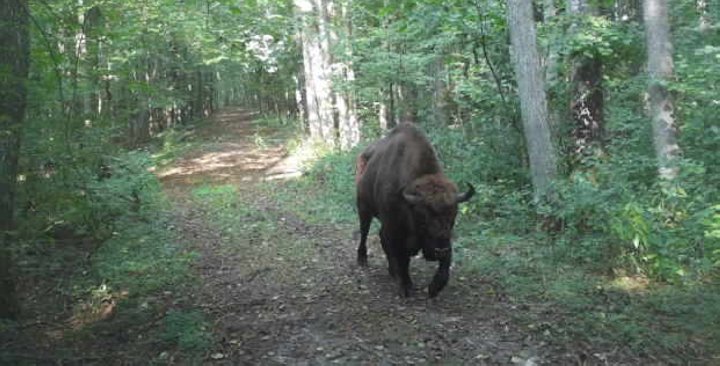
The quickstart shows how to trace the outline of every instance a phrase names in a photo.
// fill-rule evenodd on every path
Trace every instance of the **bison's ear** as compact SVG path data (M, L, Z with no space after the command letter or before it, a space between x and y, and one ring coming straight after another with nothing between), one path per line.
M468 191L463 193L459 193L456 197L456 203L460 203L468 201L475 193L475 190L473 186L469 183L468 184Z
M416 205L422 201L422 197L409 186L406 186L402 191L403 196L406 201L412 205Z

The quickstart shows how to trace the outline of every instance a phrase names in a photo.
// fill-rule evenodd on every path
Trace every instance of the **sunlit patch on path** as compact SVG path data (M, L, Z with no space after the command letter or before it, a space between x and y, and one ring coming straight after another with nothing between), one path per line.
M242 183L269 180L294 178L300 176L300 158L289 155L286 147L276 142L255 141L261 133L251 124L254 113L238 108L221 112L208 121L197 134L198 138L208 141L198 150L178 160L174 165L156 172L166 186L202 184Z

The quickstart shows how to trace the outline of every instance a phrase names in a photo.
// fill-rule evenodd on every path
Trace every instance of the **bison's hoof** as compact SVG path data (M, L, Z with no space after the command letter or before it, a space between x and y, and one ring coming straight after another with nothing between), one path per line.
M431 284L428 288L428 292L429 298L435 298L440 292L444 287L444 285L442 286L437 285L433 283L431 283Z
M357 258L357 262L358 266L363 267L367 267L368 265L368 263L367 256L358 256Z
M399 296L403 298L411 297L414 292L414 287L412 283L409 284L405 285L400 284L399 289Z

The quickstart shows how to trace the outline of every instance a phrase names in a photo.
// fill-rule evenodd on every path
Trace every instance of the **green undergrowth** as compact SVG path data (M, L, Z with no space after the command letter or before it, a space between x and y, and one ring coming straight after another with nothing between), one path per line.
M38 296L35 291L46 292L50 297L40 305L26 304L26 314L53 314L64 323L63 337L51 355L42 355L57 360L83 360L84 356L73 351L86 348L96 350L95 343L112 344L106 355L93 355L88 357L111 357L113 351L125 352L129 346L136 352L129 356L129 362L144 363L168 357L188 360L203 357L207 344L202 313L195 309L189 295L198 284L190 266L198 256L175 232L171 207L155 175L147 170L156 162L147 151L117 151L110 155L101 155L101 168L88 157L87 165L81 160L71 166L55 162L55 170L50 173L29 176L20 188L20 199L33 203L33 210L20 212L18 244L14 249L18 272L23 280L36 285L24 295L30 298ZM0 355L1 362L24 363L9 351L5 356ZM127 341L118 343L114 341L116 335Z
M193 281L189 267L197 255L179 242L180 238L175 238L173 233L167 229L173 227L172 217L160 212L144 220L135 220L128 218L123 218L118 222L123 228L100 246L93 256L93 263L92 272L96 277L101 278L119 288L127 288L135 290L138 294L142 295L162 290L169 290Z
M74 282L74 288L79 297L87 299L89 295L101 288L118 301L118 312L111 323L99 325L104 329L118 327L115 332L127 328L132 335L133 329L146 328L146 333L140 336L152 339L153 354L147 355L160 362L171 355L177 360L200 360L207 351L211 337L204 314L194 306L190 296L199 284L190 267L197 257L197 253L188 248L186 243L171 231L174 226L173 218L164 212L155 212L139 220L135 218L123 218L119 220L124 229L115 232L111 238L103 243L93 255L87 276ZM92 337L97 326L92 324L81 331Z
M288 208L308 223L319 224L353 224L357 222L355 203L354 174L355 153L347 153L343 154L328 154L310 165L302 178L283 183L270 182L261 187L268 197Z
M153 148L154 152L153 159L158 166L167 166L180 157L197 148L198 144L196 137L195 124L188 124L188 125L166 130L160 134L156 140L155 138Z
M517 319L531 331L551 342L564 343L582 341L609 352L617 346L626 346L640 355L653 355L672 362L707 361L720 346L720 304L720 289L716 285L700 284L689 286L675 286L649 281L642 277L600 275L583 265L557 260L556 247L540 234L520 236L491 230L479 232L460 227L462 242L474 243L468 258L463 263L464 270L492 279L518 304L532 304L522 312L516 313Z
M613 238L602 232L578 232L566 229L559 233L544 227L544 218L535 214L530 203L531 192L517 176L517 172L509 171L497 176L476 176L464 161L472 158L472 149L455 142L455 147L446 145L438 150L446 160L447 174L457 182L473 182L478 192L470 203L462 206L458 219L455 245L455 261L459 272L491 279L503 293L524 310L513 313L519 323L549 342L563 345L585 343L609 352L619 347L640 355L653 355L669 362L705 362L716 356L720 345L720 288L711 281L672 283L657 280L628 270L607 251ZM272 183L265 186L266 194L287 210L294 212L308 222L346 225L353 230L358 229L354 197L354 160L359 150L346 153L328 153L314 162L300 179L280 184ZM470 162L469 166L482 169L484 162ZM597 211L577 211L587 215L603 215ZM584 204L588 207L594 206L601 196ZM576 208L582 209L583 201L572 201Z
M160 363L171 354L176 360L200 360L209 348L210 333L203 313L195 308L189 296L199 284L190 267L198 255L171 231L174 224L171 217L164 212L156 212L141 218L120 218L118 224L124 228L113 233L112 237L100 245L92 256L86 276L72 281L74 293L84 304L97 302L97 291L101 290L117 301L118 311L110 323L91 323L78 331L88 337L95 337L98 327L106 332L127 332L132 335L135 329L146 329L144 333L140 330L140 336L152 340L153 349L148 356Z

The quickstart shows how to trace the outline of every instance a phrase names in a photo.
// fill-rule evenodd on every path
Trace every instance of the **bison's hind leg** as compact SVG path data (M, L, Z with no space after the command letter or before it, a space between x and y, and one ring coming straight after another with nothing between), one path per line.
M359 245L357 249L357 262L359 266L363 267L367 267L367 247L366 243L372 219L372 214L368 214L366 210L359 209L358 211L360 223L360 241Z

